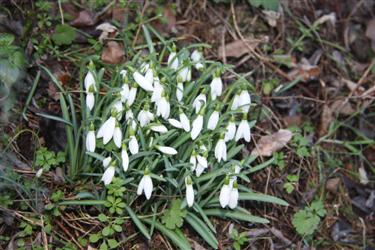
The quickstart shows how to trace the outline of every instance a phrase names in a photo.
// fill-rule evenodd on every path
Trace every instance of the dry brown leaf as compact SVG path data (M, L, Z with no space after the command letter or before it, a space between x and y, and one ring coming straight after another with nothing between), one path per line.
M312 65L307 59L303 58L302 58L300 63L297 64L295 69L291 70L288 74L289 78L291 79L295 79L299 78L303 81L308 81L314 79L318 77L320 73L320 69L318 65Z
M328 131L329 126L331 123L333 119L333 112L331 108L326 104L325 106L324 104L323 110L321 116L319 131L319 135L321 136L325 135Z
M332 193L336 193L338 189L340 182L341 181L339 177L335 177L335 178L328 179L326 183L326 190L330 191Z
M99 41L102 42L106 39L115 37L117 33L117 27L116 27L111 24L106 22L101 24L96 27L96 31L97 30L103 31L102 32L99 38Z
M256 48L261 41L257 39L248 39L244 41L240 40L237 40L228 44L225 45L225 56L228 57L233 57L237 58L240 57L248 52L249 52L249 47L253 48L252 49ZM222 58L224 54L222 45L220 46L218 50L218 54L219 58Z
M101 58L103 61L103 62L111 64L121 64L124 58L124 51L123 46L118 43L114 41L109 41L111 42L108 42L105 48L102 53Z
M251 152L251 155L262 156L270 156L275 152L281 149L286 146L286 145L291 139L293 134L291 131L284 129L280 129L279 131L271 135L263 136L260 139L257 143L257 147Z
M356 111L349 102L345 102L345 100L337 100L331 105L330 109L336 112L337 113L345 115L351 115L356 112Z
M77 17L69 23L73 26L78 27L80 27L91 26L95 24L94 17L93 13L87 10L84 10L79 12Z

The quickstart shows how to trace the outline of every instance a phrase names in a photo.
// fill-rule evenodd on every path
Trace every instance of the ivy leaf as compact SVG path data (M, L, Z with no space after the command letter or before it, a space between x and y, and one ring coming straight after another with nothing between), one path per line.
M320 217L316 215L311 214L311 213L304 209L299 211L295 214L293 218L292 223L299 234L303 236L313 234L315 230L316 230L318 226L320 221Z
M183 218L186 216L187 212L185 209L181 210L181 205L182 201L179 199L177 199L172 201L171 206L168 210L166 210L162 218L162 222L166 225L166 227L173 230L173 229L181 227L183 223Z
M67 45L71 44L74 39L76 35L76 32L74 28L68 25L64 24L62 25L57 25L55 31L55 32L52 36L52 40L58 45Z

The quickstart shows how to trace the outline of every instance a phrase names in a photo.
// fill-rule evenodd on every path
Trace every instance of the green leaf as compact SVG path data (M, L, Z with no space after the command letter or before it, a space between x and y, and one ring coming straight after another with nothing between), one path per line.
M74 39L76 35L76 32L74 28L68 25L64 24L61 24L56 26L55 32L52 36L52 40L58 45L67 45L71 44Z
M181 207L182 201L179 199L177 199L172 201L171 206L168 210L165 211L163 217L162 216L162 221L166 226L166 227L170 229L174 229L177 227L181 227L183 223L183 218L186 216L187 212L186 210L182 210Z
M279 205L288 206L289 204L285 201L279 198L272 196L259 193L249 192L245 193L239 193L239 200L245 200L258 201L271 203ZM212 205L219 202L219 198L218 197L214 197L216 198L211 199L208 204L211 205Z
M100 250L107 250L108 248L108 247L105 241L100 245Z
M117 232L122 232L122 227L119 225L113 225L112 228Z
M4 47L8 46L12 44L15 38L14 35L7 33L3 33L1 34L0 35L0 47Z
M201 220L195 215L191 213L187 213L185 219L200 236L201 237L213 248L216 249L218 248L218 242L216 238L204 222Z
M104 214L100 214L99 213L98 218L100 222L104 222L108 221L108 219L106 215Z
M216 209L206 209L204 211L207 216L215 216L223 218L229 218L254 223L260 223L264 224L269 222L267 219L256 216L250 215L252 214L241 212L243 211L236 210L230 211L232 210Z
M129 215L133 221L134 223L145 237L149 240L151 239L151 237L147 229L143 223L142 223L134 212L129 206L125 206L125 208Z
M103 236L107 236L110 235L111 231L109 226L107 226L103 228L102 233Z
M303 209L305 210L300 210L293 216L292 223L298 233L302 236L310 235L314 233L318 226L320 221L320 217L316 215L310 214L307 210Z
M113 239L108 239L107 242L109 246L110 249L113 249L117 247L119 243L118 244L117 240Z
M91 243L95 243L101 239L101 235L99 234L91 234L89 238L89 240Z
M279 0L249 0L250 4L254 6L254 7L258 7L262 6L264 9L269 10L277 11L279 7Z

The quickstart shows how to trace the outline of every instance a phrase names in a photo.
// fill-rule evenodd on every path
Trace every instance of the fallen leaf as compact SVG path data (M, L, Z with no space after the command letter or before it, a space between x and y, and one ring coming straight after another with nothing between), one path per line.
M302 58L300 63L297 64L295 69L291 70L288 74L289 78L291 79L295 79L300 78L301 80L306 82L307 81L314 79L318 77L320 73L320 69L319 66L315 65L312 65L307 59L303 58Z
M218 50L218 54L219 58L223 58L224 54L223 50L225 50L225 56L228 57L233 57L238 58L245 54L249 52L249 47L253 49L257 47L261 40L255 39L248 39L244 40L237 40L225 45L225 47L221 46L220 46Z
M158 19L152 22L152 26L158 31L166 36L172 33L177 33L176 22L176 16L172 7L168 6L165 6L163 11L161 19Z
M330 109L339 114L347 115L351 115L356 112L356 111L349 102L345 102L345 100L339 99L341 100L337 100L331 105Z
M103 62L111 64L121 64L124 58L124 51L123 46L118 43L114 41L109 41L111 42L108 42L102 53L101 58L103 61Z
M333 112L331 108L326 104L325 106L324 104L323 110L321 116L320 124L319 129L319 135L321 136L325 135L328 131L329 126L331 123L333 119Z
M338 189L340 182L341 181L339 177L335 177L335 178L328 179L326 183L326 189L332 193L336 193Z
M99 41L102 42L106 39L111 38L116 36L117 31L117 27L116 27L109 23L102 23L96 27L96 31L97 30L103 31L102 32L99 38Z
M286 145L291 139L293 134L290 130L280 129L279 131L271 135L263 136L260 139L257 143L257 147L251 152L251 155L262 156L270 156L275 152L281 149L286 146Z
M79 12L77 17L69 23L73 26L78 27L80 27L91 26L95 24L94 17L93 13L87 10L84 10Z

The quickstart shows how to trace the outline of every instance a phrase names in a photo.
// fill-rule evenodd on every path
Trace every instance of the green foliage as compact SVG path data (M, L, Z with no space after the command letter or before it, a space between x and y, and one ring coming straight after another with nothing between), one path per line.
M74 28L66 24L62 24L56 26L54 34L52 36L52 40L58 45L68 45L72 43L76 35L76 32Z
M281 152L275 152L274 151L273 156L275 160L274 164L280 168L282 171L285 167L285 162L284 158L285 158L284 152L280 151Z
M168 229L173 229L181 227L183 223L185 217L187 213L187 211L181 208L182 201L180 199L176 199L171 202L171 206L169 209L165 211L162 217L162 221Z
M0 194L0 206L7 208L13 204L13 200L10 195L8 195Z
M291 144L296 148L296 152L299 157L303 158L305 157L309 157L311 154L310 144L306 137L307 130L305 134L301 128L295 127L290 127L292 128L288 128L293 132L293 137L291 141Z
M124 210L124 209L126 205L121 198L117 198L113 196L108 196L105 205L108 209L109 207L109 212L112 214L116 213L120 215L123 214Z
M32 235L33 231L33 226L30 224L26 222L21 222L21 225L20 223L19 227L21 230L21 232L19 234L20 237L23 237Z
M104 214L99 214L98 218L100 222L101 222L107 225L106 226L102 228L101 232L90 234L89 241L92 243L96 243L101 242L100 247L100 249L113 249L117 247L119 243L118 243L116 239L113 238L115 233L118 233L123 231L122 224L123 226L124 220L125 219L120 218L112 219Z
M249 241L249 239L246 232L239 233L235 228L233 228L230 233L230 237L233 241L233 248L236 250L240 250L243 248L241 248L245 243Z
M288 181L284 183L283 187L286 191L289 194L293 192L295 188L295 185L298 183L299 177L298 175L288 175L287 178Z
M120 178L114 177L111 184L110 184L106 186L109 195L113 195L115 197L123 197L124 193L126 190L125 186L124 188L125 182L124 180Z
M51 151L44 147L42 147L37 150L36 154L35 165L43 168L43 170L48 171L49 171L51 167L60 165L61 164L65 162L65 153L63 152L59 152L56 154L55 152Z
M262 7L266 10L278 11L279 5L279 0L248 0L251 5L255 7Z
M292 223L298 233L302 236L308 236L313 234L318 227L321 219L325 216L326 212L323 202L319 200L315 201L311 203L310 207L305 207L305 208L298 211L293 217Z

